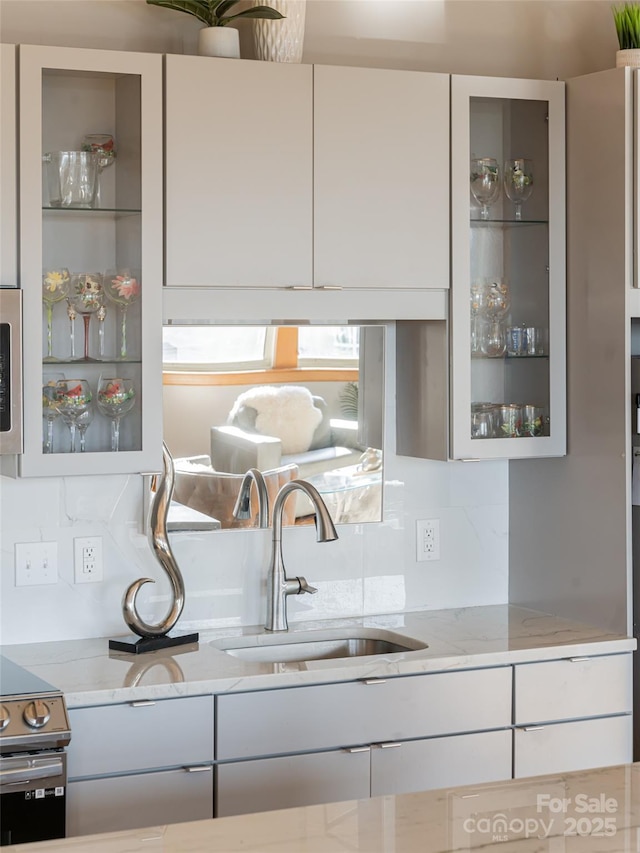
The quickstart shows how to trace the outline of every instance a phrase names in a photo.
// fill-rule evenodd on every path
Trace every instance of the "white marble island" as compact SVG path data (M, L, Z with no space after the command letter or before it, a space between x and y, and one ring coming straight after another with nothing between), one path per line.
M209 820L10 847L5 849L29 853L141 853L202 853L209 850L219 853L353 853L440 853L471 850L498 850L502 853L573 853L640 851L640 765L634 764L587 771L481 785L337 803Z

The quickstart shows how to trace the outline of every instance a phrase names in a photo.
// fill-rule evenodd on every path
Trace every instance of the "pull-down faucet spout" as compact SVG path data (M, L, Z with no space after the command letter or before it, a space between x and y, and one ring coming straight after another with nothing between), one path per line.
M287 579L282 553L282 530L284 505L287 498L296 490L300 490L308 496L315 508L314 517L318 542L327 542L339 539L328 510L322 498L314 486L304 480L293 480L284 484L280 489L274 502L272 523L273 527L271 560L267 580L267 617L265 628L269 631L288 631L287 612L287 596L294 594L316 593L317 589L309 585L303 576Z
M251 485L255 484L258 503L258 526L261 528L269 528L269 498L265 480L263 475L257 468L251 468L245 473L233 511L233 517L240 519L247 519L251 518Z

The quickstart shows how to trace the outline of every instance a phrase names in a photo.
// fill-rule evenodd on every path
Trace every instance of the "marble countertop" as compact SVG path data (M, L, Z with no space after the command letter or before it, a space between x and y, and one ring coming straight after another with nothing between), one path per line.
M292 624L286 638L290 641L309 631L319 638L336 630L364 630L371 636L387 631L429 646L420 650L367 657L288 663L255 663L235 658L216 647L215 643L246 642L267 643L275 637L259 627L240 627L201 632L199 643L138 655L109 651L107 638L3 646L1 653L63 691L68 707L91 706L145 699L155 699L321 683L548 660L566 657L627 652L635 648L636 640L532 610L504 605L449 609Z
M516 853L538 853L542 851L596 853L640 850L640 763L615 767L479 785L268 812L136 830L7 847L21 853L72 853L79 850L83 853L201 853L205 851L257 853L352 853L359 850L363 853L452 853L477 849Z

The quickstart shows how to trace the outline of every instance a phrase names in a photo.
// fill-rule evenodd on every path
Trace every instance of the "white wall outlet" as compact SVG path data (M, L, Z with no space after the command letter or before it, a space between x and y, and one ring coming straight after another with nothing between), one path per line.
M74 539L74 569L75 583L101 582L103 579L103 568L102 537L80 537Z
M439 519L427 519L425 520L417 520L416 525L416 557L417 561L435 561L440 560L440 524Z
M47 542L15 543L15 586L33 585L54 584L58 582L57 556L58 542Z

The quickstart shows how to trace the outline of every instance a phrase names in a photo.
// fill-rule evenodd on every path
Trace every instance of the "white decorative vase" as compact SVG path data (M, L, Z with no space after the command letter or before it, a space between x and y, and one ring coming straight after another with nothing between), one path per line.
M636 68L640 67L640 49L627 49L623 50L618 50L616 54L616 67L631 67Z
M239 31L235 28L228 26L205 27L200 30L198 34L198 54L202 56L206 56L232 58L240 58Z
M257 59L267 61L300 63L302 59L306 9L306 0L269 0L268 5L280 12L285 18L276 20L258 19L253 20L254 45ZM264 5L266 0L253 0L253 5Z

